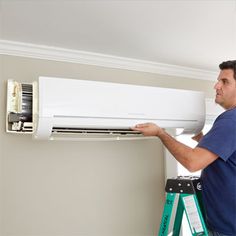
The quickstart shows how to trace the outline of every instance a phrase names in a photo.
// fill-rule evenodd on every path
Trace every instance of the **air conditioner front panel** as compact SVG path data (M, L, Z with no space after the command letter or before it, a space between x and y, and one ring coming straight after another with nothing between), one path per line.
M39 80L39 117L81 117L85 118L90 117L105 118L114 119L112 118L129 119L171 119L186 120L186 110L188 110L188 114L189 120L196 119L196 115L201 114L204 109L204 104L199 104L198 100L202 98L203 94L199 92L194 95L192 91L159 88L155 87L140 86L91 81L65 79L49 78L41 77ZM182 102L184 97L186 102Z

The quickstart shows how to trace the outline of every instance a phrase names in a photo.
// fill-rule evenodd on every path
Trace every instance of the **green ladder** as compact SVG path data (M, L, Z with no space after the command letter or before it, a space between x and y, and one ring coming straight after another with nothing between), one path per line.
M199 177L189 176L179 176L174 179L168 179L166 185L165 190L167 194L162 217L161 223L158 236L168 236L169 225L174 204L175 200L177 194L179 194L179 198L175 217L174 222L173 230L171 236L179 236L182 222L183 214L185 212L190 229L193 236L208 236L207 230L203 216L204 209L203 209L201 197L201 185Z

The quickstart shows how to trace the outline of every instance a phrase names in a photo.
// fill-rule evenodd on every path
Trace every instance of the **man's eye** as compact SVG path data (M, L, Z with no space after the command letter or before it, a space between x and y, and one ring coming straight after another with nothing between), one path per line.
M223 84L227 84L228 81L226 80L222 80Z

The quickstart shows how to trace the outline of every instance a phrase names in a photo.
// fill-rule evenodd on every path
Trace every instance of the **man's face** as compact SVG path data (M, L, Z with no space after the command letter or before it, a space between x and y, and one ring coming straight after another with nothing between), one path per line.
M223 108L228 109L232 108L236 106L236 81L234 78L234 73L232 69L223 69L225 70L221 70L217 80L218 80L214 87L214 88L216 91L216 93L215 102L223 107Z

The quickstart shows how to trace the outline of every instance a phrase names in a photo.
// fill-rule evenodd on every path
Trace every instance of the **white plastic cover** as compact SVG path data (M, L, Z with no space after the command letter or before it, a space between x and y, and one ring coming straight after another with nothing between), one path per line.
M61 128L75 128L110 129L128 129L138 123L153 122L164 128L182 129L184 133L197 133L202 129L205 119L205 100L203 92L164 88L104 82L46 77L40 77L38 81L37 91L34 91L34 102L38 101L37 110L34 115L34 118L36 126L34 136L39 139L52 139L52 131L54 127Z

